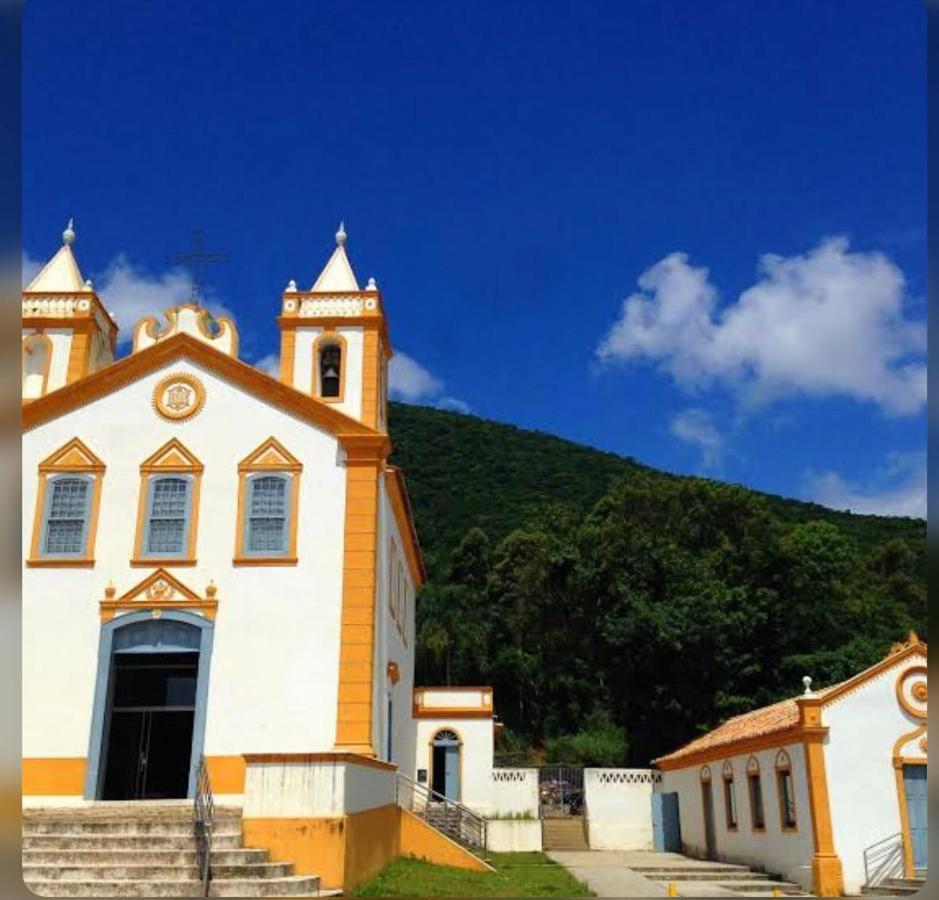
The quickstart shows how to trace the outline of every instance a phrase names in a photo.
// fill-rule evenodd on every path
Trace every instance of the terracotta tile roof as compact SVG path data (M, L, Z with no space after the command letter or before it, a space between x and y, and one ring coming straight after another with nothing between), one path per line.
M800 716L796 698L791 698L728 719L718 727L672 752L653 760L654 764L679 760L703 751L708 751L742 741L785 731L798 725ZM815 697L824 699L830 695L838 695L842 689L848 690L913 653L926 653L926 646L912 631L907 641L894 645L885 659L847 680L814 692Z
M746 740L785 731L799 724L799 710L795 697L730 718L713 730L681 747L669 754L657 758L654 762L673 761L703 751ZM815 692L815 697L822 697L839 687L839 683Z

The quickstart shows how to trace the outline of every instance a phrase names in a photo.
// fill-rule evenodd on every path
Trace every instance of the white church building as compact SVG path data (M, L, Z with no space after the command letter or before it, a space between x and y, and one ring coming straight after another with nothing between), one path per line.
M191 798L203 758L218 802L243 806L245 839L320 873L325 886L350 886L403 848L403 831L394 797L397 774L484 812L492 803L493 702L491 688L414 688L415 598L425 573L402 473L388 462L387 401L391 344L383 297L372 278L363 290L350 264L341 227L334 252L308 291L290 281L280 301L280 375L274 378L239 359L236 323L212 316L195 300L136 323L132 353L116 359L117 326L75 261L71 222L61 247L23 291L23 807L83 806L108 801Z

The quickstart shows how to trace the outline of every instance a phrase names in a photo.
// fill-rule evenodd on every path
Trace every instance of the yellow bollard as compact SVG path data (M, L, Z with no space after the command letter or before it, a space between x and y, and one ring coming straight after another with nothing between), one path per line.
M667 895L670 897L678 897L677 888L675 882L669 882L668 885Z
M781 889L777 888L773 888L772 892L772 896L775 897L779 897L783 896Z

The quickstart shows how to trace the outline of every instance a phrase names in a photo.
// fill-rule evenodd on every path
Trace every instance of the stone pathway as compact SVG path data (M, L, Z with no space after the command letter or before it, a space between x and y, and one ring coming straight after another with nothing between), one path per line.
M630 869L627 863L628 851L547 851L548 857L568 869L574 877L583 882L600 897L633 898L666 896L666 889Z

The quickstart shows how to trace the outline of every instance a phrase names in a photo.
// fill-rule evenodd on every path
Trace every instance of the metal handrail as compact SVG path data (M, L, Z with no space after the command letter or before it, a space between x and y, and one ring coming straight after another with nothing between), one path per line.
M871 845L863 851L865 882L867 886L874 887L891 878L903 877L905 873L903 840L901 832L889 836Z
M453 800L413 780L399 772L396 776L395 797L397 805L420 816L432 826L458 842L480 850L484 853L487 851L487 823L485 819L461 803Z
M200 757L197 769L193 813L193 823L197 862L203 897L208 897L211 874L212 833L214 822L214 801L209 776L204 757Z

